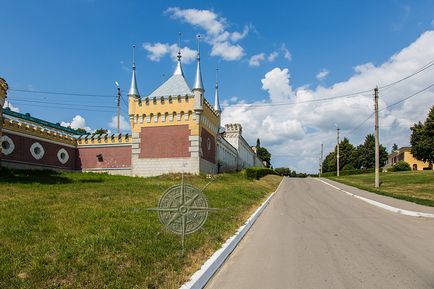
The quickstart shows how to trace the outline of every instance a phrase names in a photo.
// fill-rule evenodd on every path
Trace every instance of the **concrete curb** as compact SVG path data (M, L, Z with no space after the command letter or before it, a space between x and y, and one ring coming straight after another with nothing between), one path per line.
M335 186L321 179L317 180L320 181L327 185L328 185L351 196L366 202L370 204L392 212L400 214L415 217L417 217L434 218L434 214L414 211L402 209L387 205L383 203L366 198L349 192Z
M204 263L200 269L193 274L189 281L188 281L181 286L180 289L199 289L203 288L214 274L223 264L226 259L235 248L264 210L275 194L279 189L283 181L283 178L276 191L272 193L252 215L248 219L237 231L237 232L226 241L219 250L218 250Z

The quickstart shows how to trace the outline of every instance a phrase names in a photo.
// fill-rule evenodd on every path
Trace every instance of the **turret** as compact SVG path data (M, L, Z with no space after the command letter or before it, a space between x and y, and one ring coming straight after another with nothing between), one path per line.
M200 36L199 34L197 38L198 40L197 65L194 85L192 89L192 91L194 94L195 103L194 110L199 113L204 110L203 109L203 102L204 94L205 90L203 85L201 73L200 58Z
M218 67L216 70L216 82L215 91L214 106L214 110L220 115L222 111L220 105L219 99L218 86Z
M140 94L137 87L136 76L135 72L136 68L135 63L135 45L133 45L133 52L132 71L132 76L130 88L128 94L129 98L130 97L140 98Z

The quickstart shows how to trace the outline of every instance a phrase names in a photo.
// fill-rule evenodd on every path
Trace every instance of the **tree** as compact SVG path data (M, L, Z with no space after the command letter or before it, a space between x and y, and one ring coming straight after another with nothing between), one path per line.
M392 153L398 150L399 149L397 144L395 142L392 147L392 152L391 150Z
M257 138L256 147L256 149L260 148L260 140L261 139Z
M368 134L365 138L364 144L358 146L355 151L353 158L354 166L357 169L363 169L374 168L375 164L375 136L372 134ZM388 156L387 150L384 146L380 145L380 167L384 166L387 160Z
M420 122L411 127L412 134L411 135L410 142L412 147L411 152L415 158L422 161L427 162L431 165L434 163L434 105L430 110L426 120L423 124Z
M339 165L340 170L344 168L349 168L354 166L354 153L355 149L353 145L350 143L348 138L344 138L339 144L339 154L340 158ZM337 161L336 156L337 154L335 146L335 150L327 155L323 162L323 172L331 172L336 171Z
M261 160L266 162L266 166L269 167L270 167L271 163L271 155L266 148L262 147L258 147L260 148L257 148L257 155Z
M88 133L85 129L81 128L77 128L76 131L81 132L79 133L87 134Z
M97 129L95 132L95 134L105 134L109 131L107 129L99 128L101 129Z

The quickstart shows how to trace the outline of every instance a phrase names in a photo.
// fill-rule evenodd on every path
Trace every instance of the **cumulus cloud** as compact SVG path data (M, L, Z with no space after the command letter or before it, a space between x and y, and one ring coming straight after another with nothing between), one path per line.
M262 87L268 94L267 99L247 104L240 102L227 104L224 108L222 116L222 123L238 122L243 125L245 138L252 144L259 136L262 144L271 150L273 166L288 166L298 171L317 172L320 147L324 143L325 154L334 149L336 138L335 123L341 128L341 137L348 137L353 144L361 144L367 133L372 133L374 129L372 114L373 110L373 91L363 92L372 89L378 84L380 88L380 142L390 149L393 143L403 146L409 145L410 126L414 123L425 119L429 110L434 103L434 87L391 107L387 107L433 84L432 74L433 66L423 72L387 88L381 89L385 85L410 75L434 59L434 31L427 31L412 43L392 56L385 62L379 65L367 63L356 66L353 75L346 80L327 87L320 85L314 88L305 86L294 88L290 82L289 69L276 67L265 74L261 81ZM361 93L352 96L332 99L323 102L319 100L355 92Z
M62 121L61 124L61 125L66 127L70 127L74 129L78 129L79 128L84 129L88 132L90 132L93 130L88 126L86 124L86 120L81 115L77 115L73 117L73 118L70 122L66 122Z
M317 80L321 81L323 80L328 76L329 72L327 69L322 69L316 76Z
M191 9L182 9L178 7L171 7L164 12L169 15L173 19L179 20L192 25L197 28L205 30L205 41L211 45L211 56L218 56L225 60L230 61L239 60L245 55L244 48L236 43L248 35L249 31L249 27L245 25L242 32L235 31L231 32L227 30L228 25L226 19L220 16L213 11L209 10Z
M152 61L159 62L164 56L169 55L173 61L177 60L176 56L177 56L179 50L179 46L176 44L161 43L160 42L156 43L143 43L143 47L148 53L147 57ZM181 49L182 59L183 63L190 63L196 58L197 51L193 50L186 46Z
M16 112L20 112L20 109L17 107L11 104L10 101L6 100L4 106L5 108L9 108L12 111Z
M123 132L127 132L131 130L130 123L130 122L126 120L124 116L121 115L120 118L120 131ZM114 115L108 125L109 127L113 129L117 132L117 114L115 117Z

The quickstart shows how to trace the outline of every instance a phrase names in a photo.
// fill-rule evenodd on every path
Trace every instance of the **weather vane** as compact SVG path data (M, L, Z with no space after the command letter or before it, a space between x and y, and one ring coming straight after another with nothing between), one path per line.
M159 219L165 228L171 232L181 236L182 248L182 255L184 251L185 236L195 232L201 228L205 223L207 219L209 211L219 210L215 208L209 208L207 199L203 192L213 181L208 182L202 190L200 190L189 184L185 184L184 179L184 173L182 173L182 177L181 184L173 186L166 190L160 198L159 203L157 208L151 208L148 210L157 211Z

